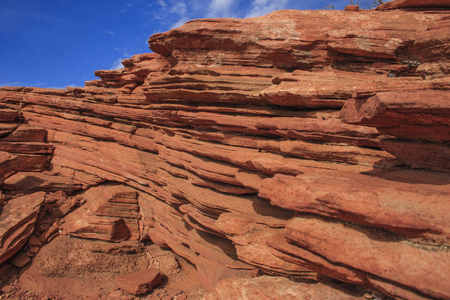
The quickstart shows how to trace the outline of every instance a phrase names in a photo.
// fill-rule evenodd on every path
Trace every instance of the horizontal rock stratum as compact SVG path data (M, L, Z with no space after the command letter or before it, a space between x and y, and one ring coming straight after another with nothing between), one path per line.
M139 54L123 61L124 69L96 71L100 79L87 82L84 87L61 90L24 87L0 87L0 182L2 186L2 213L0 217L0 262L6 260L22 247L33 231L41 203L58 203L48 197L61 190L69 196L52 216L53 227L41 233L39 240L44 243L56 233L113 242L147 240L171 249L194 264L205 288L214 292L218 300L231 292L225 288L247 283L245 287L232 293L255 293L259 282L277 289L280 276L315 281L330 277L399 299L450 299L450 189L449 8L445 1L418 1L396 0L374 10L346 11L278 11L262 17L246 19L208 19L191 21L176 29L150 37L149 44L154 53ZM318 286L300 293L333 297L328 288ZM249 278L259 273L269 275L258 280Z

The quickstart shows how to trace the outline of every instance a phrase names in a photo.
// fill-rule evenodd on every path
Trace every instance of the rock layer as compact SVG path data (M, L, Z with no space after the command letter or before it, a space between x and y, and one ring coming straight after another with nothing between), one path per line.
M38 192L24 196L15 198L7 202L2 208L2 212L0 218L0 264L13 256L17 251L21 249L33 233L35 223L37 219L40 207L44 200L45 192Z
M122 186L104 185L92 188L83 194L83 199L87 203L66 217L63 227L67 234L74 236L91 239L96 239L116 242L123 240L139 240L138 213L139 209L137 192L132 189Z
M42 242L58 233L113 242L147 240L169 248L195 265L204 287L226 298L225 290L242 281L251 292L259 281L247 279L260 273L313 281L328 277L381 292L392 297L412 299L449 298L448 254L450 181L448 141L450 136L448 106L448 12L439 2L398 0L381 7L382 11L282 11L251 19L211 19L191 21L179 28L149 38L150 48L156 53L136 55L124 61L124 69L96 72L100 79L87 82L85 87L60 90L33 88L0 88L0 168L5 205L13 205L20 193L63 191L74 197L54 204L58 212L50 215L54 222L42 235ZM325 289L304 292L309 295L331 295ZM286 284L283 279L273 279L271 285ZM7 246L9 254L19 249Z

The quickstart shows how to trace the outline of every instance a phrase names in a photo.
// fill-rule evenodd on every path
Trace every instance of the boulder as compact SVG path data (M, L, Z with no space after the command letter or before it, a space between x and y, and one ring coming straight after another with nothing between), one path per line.
M104 185L91 188L82 194L84 204L79 208L65 217L63 227L64 232L70 235L83 238L97 239L114 242L130 240L139 240L138 211L138 194L134 189L121 185ZM70 207L78 206L79 200L72 204L69 202Z
M4 262L10 258L24 246L34 231L34 227L41 206L44 201L45 192L38 192L8 200L2 208L0 216L0 264Z
M117 286L122 290L134 295L140 295L145 294L153 290L157 286L161 283L161 273L156 269L153 268L149 269L144 269L138 272L121 275L116 276L115 278Z

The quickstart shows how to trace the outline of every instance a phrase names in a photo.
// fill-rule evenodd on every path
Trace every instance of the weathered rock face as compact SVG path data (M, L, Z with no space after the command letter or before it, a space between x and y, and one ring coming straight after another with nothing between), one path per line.
M132 189L123 186L109 185L104 185L92 188L83 194L83 200L87 203L74 212L67 216L64 220L63 228L67 234L74 236L83 238L103 240L115 242L125 240L139 240L138 215L138 193Z
M37 192L35 193L13 199L7 202L2 208L2 213L0 217L0 264L1 264L11 257L19 250L23 247L34 231L34 225L37 219L40 207L44 200L45 192Z
M294 283L286 278L278 277L273 278L268 276L263 276L256 278L225 279L218 284L214 292L209 294L204 297L205 300L247 299L268 299L272 300L279 299L293 300L298 299L312 299L347 300L359 299L358 294L353 294L351 290L340 289L331 287L327 285L321 284Z
M252 290L261 281L247 279L259 272L311 281L320 280L323 276L358 285L401 299L449 298L450 174L450 120L448 66L449 24L447 8L442 1L414 1L398 0L381 7L382 11L281 11L262 17L243 20L225 19L192 21L177 29L152 36L149 41L153 54L140 54L124 61L124 69L95 72L102 79L86 82L86 87L57 90L33 88L0 88L0 158L2 185L6 206L14 205L18 192L61 191L74 196L55 205L49 236L59 231L73 236L117 242L151 239L154 243L171 249L194 264L205 287L227 299L225 291L236 284L231 278L214 287L220 279L239 277ZM333 298L331 291L311 289L310 293Z
M48 168L53 147L49 144L45 143L46 131L45 129L33 127L23 123L19 118L20 105L17 103L11 104L7 104L2 101L0 105L0 184L6 178L18 171L43 171ZM22 89L11 89L6 88L7 94L2 94L2 100L8 100L7 95L14 97L15 91Z

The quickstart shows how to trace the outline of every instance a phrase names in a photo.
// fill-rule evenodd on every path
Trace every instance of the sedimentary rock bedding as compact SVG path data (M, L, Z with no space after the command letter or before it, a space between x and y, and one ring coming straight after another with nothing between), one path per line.
M450 29L448 6L442 1L415 1L397 0L370 11L278 11L262 17L246 19L208 19L191 21L179 28L152 36L149 41L151 53L139 54L123 61L124 69L97 71L98 80L88 81L84 87L61 90L22 87L0 88L0 181L2 189L0 224L0 264L22 248L33 233L43 244L58 234L117 243L149 240L158 245L169 248L195 265L203 286L214 293L209 297L227 299L235 285L241 282L250 289L259 284L275 288L286 285L284 277L311 282L332 278L399 299L449 299L450 169L449 35ZM328 287L303 288L303 294L313 293L334 299ZM47 219L45 230L35 229L34 224ZM275 276L249 279L262 274Z

